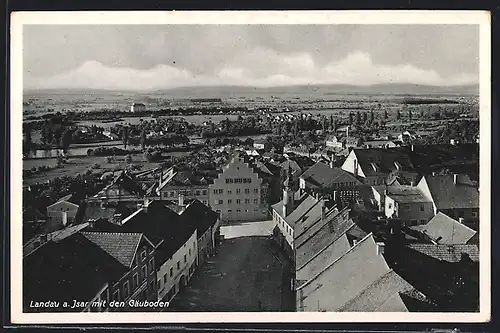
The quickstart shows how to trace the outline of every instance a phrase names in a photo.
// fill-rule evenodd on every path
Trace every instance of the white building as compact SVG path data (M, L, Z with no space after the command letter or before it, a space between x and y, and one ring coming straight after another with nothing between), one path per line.
M142 112L146 111L146 105L142 103L133 103L130 110L132 111L130 112Z
M219 213L222 221L250 221L263 220L268 217L268 204L269 186L259 174L258 170L250 161L244 152L235 152L227 164L223 167L223 171L219 175L209 187L209 203L213 210Z

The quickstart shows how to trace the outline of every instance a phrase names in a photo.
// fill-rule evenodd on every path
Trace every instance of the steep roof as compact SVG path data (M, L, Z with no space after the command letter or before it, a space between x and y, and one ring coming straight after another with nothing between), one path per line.
M312 196L304 192L296 202L296 206L294 210L287 216L283 216L283 202L281 201L277 203L272 206L275 211L294 229L296 225L303 216L311 210L311 208L319 203L319 200Z
M461 223L441 212L437 212L439 213L431 219L426 225L419 226L418 230L424 233L439 244L466 244L477 232Z
M425 179L429 188L432 198L438 210L469 208L479 208L479 191L467 175L459 175L457 184L454 183L454 175L437 175L435 176L425 176Z
M295 236L295 246L298 247L300 246L310 238L314 236L318 232L329 223L335 226L348 221L349 217L350 209L346 207L340 211L335 208L328 211L324 219L319 219L313 224L308 228L302 228L298 229L294 236Z
M82 232L82 235L97 245L123 265L126 267L131 267L138 247L142 239L142 233L116 233L94 232Z
M338 240L342 236L352 227L354 226L354 222L349 218L347 219L341 219L337 221L329 218L330 222L324 224L322 228L311 237L299 244L295 244L296 250L296 267L300 268L327 247Z
M474 262L479 262L479 249L478 245L472 244L457 244L453 245L441 244L424 244L417 243L413 244L408 244L407 247L413 250L430 257L442 261L446 261L452 263L460 262L465 254L467 256Z
M23 259L23 298L27 301L41 301L52 300L56 301L81 300L91 300L108 281L114 281L118 279L126 272L127 268L97 245L78 232L57 242L51 241Z
M420 189L414 186L402 185L397 186L387 186L387 197L391 198L395 201L401 203L417 203L430 202L430 200L424 195Z
M212 210L204 204L198 200L193 200L180 215L187 223L190 223L196 227L198 231L198 237L204 234L209 228L214 226L219 218L217 213Z
M406 312L409 310L400 296L401 293L416 289L413 286L392 270L391 270L378 279L343 306L337 310L340 312L373 312L379 310L387 311Z
M123 221L122 230L125 232L139 232L144 234L157 247L157 254L160 261L158 264L172 256L191 236L195 232L196 228L188 223L184 223L178 214L167 207L164 203L158 201L154 201L148 204L147 209L142 208Z
M353 182L356 184L361 184L354 176L340 168L331 168L327 165L321 162L317 162L303 173L300 177L301 178L315 186L326 188L330 187L337 182L341 181L344 182Z
M134 212L137 206L135 204L125 203L118 203L113 205L109 204L102 208L100 204L90 203L86 203L84 210L84 214L83 221L96 220L100 219L111 220L115 214L122 214L123 219L128 216Z
M390 270L383 256L377 253L377 245L371 234L359 242L342 256L326 268L320 273L298 288L299 302L299 306L302 310L309 311L337 311L371 285Z
M385 175L394 171L400 168L400 171L415 172L415 168L408 150L403 148L403 149L396 148L390 149L379 148L363 149L355 149L353 150L357 158L359 166L360 166L366 176Z

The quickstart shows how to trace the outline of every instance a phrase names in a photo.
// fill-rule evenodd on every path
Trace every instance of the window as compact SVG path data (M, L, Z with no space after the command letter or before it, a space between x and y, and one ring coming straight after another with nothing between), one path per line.
M250 203L250 199L246 198L245 200L245 204L249 204Z
M113 294L113 300L119 301L120 293L119 289L118 291L117 289Z
M188 262L187 261L187 256L188 255L184 254L184 263Z
M232 194L232 190L231 189L227 189L227 194Z
M258 194L258 188L256 188L253 190L254 194Z
M226 184L233 183L233 179L231 178L226 178Z
M164 283L168 282L167 281L167 273L165 273L163 279Z
M245 194L250 194L250 189L246 188L245 190Z
M203 204L207 205L208 203L208 201L207 200L203 200Z
M201 192L199 191L201 190L196 190L195 193L198 197L199 196Z
M425 219L421 219L420 222L421 224L425 224L426 222L426 220Z
M425 209L423 204L421 204L420 206L420 210L422 213Z
M191 190L186 190L185 194L186 196L190 196L191 194Z
M242 211L239 209L237 209L236 212L239 213Z
M472 213L472 217L475 218L477 218L478 215L477 212L473 211Z
M177 261L177 268L179 271L180 267L180 261Z
M202 195L207 195L207 190L205 189L202 190Z
M139 283L138 275L136 272L133 276L133 289L137 288Z
M412 225L413 226L417 225L417 220L413 219L410 221L411 226Z
M147 275L147 269L145 264L143 267L142 265L142 273L141 280L142 280L146 279Z
M152 273L154 269L153 270L154 266L153 259L150 259L149 261L148 270L150 274Z
M191 256L191 249L189 249L189 256Z
M213 194L217 194L218 193L217 189L214 189L213 192Z
M240 194L241 193L241 189L236 189L236 194Z
M233 203L232 202L232 199L228 199L227 202L229 204Z
M223 200L218 200L218 204L223 204Z
M391 209L392 209L392 203L388 203L388 208Z
M128 296L130 291L129 289L129 285L128 281L126 281L123 286L124 299L126 299Z
M258 204L258 199L254 199L254 204Z
M227 212L229 213L227 214L232 214L232 210L230 209L229 208Z
M241 202L241 200L240 199L236 199L236 204L240 204Z
M170 270L170 277L173 277L173 267L171 267Z
M145 260L146 258L146 250L143 250L141 253L141 260Z

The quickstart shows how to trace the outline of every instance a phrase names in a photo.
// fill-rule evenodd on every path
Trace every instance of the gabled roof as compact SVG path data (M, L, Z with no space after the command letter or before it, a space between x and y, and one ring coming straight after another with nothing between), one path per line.
M166 260L175 253L178 249L182 247L196 230L194 226L183 222L178 214L170 209L163 203L159 201L152 201L145 210L143 207L123 221L122 230L128 232L142 233L152 242L154 246L158 246L157 251L158 258L161 260Z
M338 310L342 312L352 312L356 311L363 312L372 312L383 306L385 302L389 300L393 296L397 296L399 299L399 293L415 288L392 270L390 271L375 281L355 297ZM408 310L401 299L401 303L397 302L392 307L397 304L396 308L399 311L406 311Z
M437 212L439 213L431 219L427 224L419 226L418 230L424 233L437 243L440 244L466 244L469 240L475 236L477 232L461 223L441 212Z
M45 301L49 300L60 301L76 300L89 301L110 281L118 280L128 269L97 245L78 232L57 242L51 241L23 259L23 298L27 301Z
M467 175L459 175L457 184L454 183L454 175L437 175L435 176L425 176L425 179L434 202L438 210L473 208L479 208L479 191Z
M143 197L145 194L145 192L136 180L131 177L126 171L121 171L118 176L115 177L115 178L109 186L116 185L126 190L131 193L140 197Z
M296 206L294 210L287 216L283 216L283 202L281 201L273 205L272 208L291 226L289 227L295 228L296 223L314 206L320 202L316 198L304 192L296 202Z
M380 148L362 149L354 149L353 151L357 158L359 165L367 177L374 175L387 174L398 169L397 168L395 162L397 162L400 166L402 171L411 172L415 172L414 166L411 160L410 151L405 148L401 149L397 148L389 149ZM376 168L373 167L374 164Z
M84 214L83 221L96 220L100 219L111 220L115 214L122 214L122 218L125 218L134 212L137 206L135 204L125 203L119 203L112 205L110 204L102 208L101 205L90 202L85 205L85 210Z
M92 242L97 245L123 265L126 267L132 267L136 252L143 235L140 233L116 233L94 232L82 232L83 236Z
M349 173L340 168L331 168L327 165L321 162L317 162L312 166L301 174L300 178L301 178L315 186L323 188L327 188L330 187L337 182L353 182L357 185L361 183Z
M468 256L473 262L479 262L479 249L478 245L458 244L453 245L441 244L426 244L416 243L414 244L408 244L407 247L413 250L430 257L438 260L453 263L459 262L463 259L464 255Z
M304 265L311 259L331 244L338 240L342 236L352 227L355 225L351 218L335 220L330 218L328 223L325 223L321 229L309 238L300 243L295 243L296 253L296 267L300 268Z
M387 186L387 197L391 198L395 201L401 203L418 203L431 202L422 192L420 189L414 186L402 185L397 186Z
M71 206L75 207L76 209L80 206L74 202L73 201L75 200L72 200L73 196L74 195L70 194L59 199L54 203L46 207L49 208L59 204L63 202L70 205Z
M198 232L198 237L201 237L209 228L214 226L219 218L217 213L212 210L200 201L196 199L192 201L180 215L183 220L193 225L197 228Z
M346 207L340 211L336 207L329 210L326 215L324 219L319 218L316 222L307 228L297 228L297 229L294 235L295 237L295 247L299 247L310 238L315 235L324 227L329 223L335 226L348 221L349 217L350 209Z
M321 272L302 285L298 288L299 306L301 310L308 311L337 311L357 296L364 290L390 271L390 269L382 255L377 253L377 245L371 233L359 242L342 256L327 267Z

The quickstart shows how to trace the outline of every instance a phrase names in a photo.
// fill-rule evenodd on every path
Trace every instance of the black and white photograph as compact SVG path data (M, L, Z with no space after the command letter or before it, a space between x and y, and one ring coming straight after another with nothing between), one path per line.
M198 12L14 13L12 19L11 178L12 313L17 322L104 322L254 321L431 320L481 322L490 318L490 101L489 16L484 12L374 12L322 12Z

